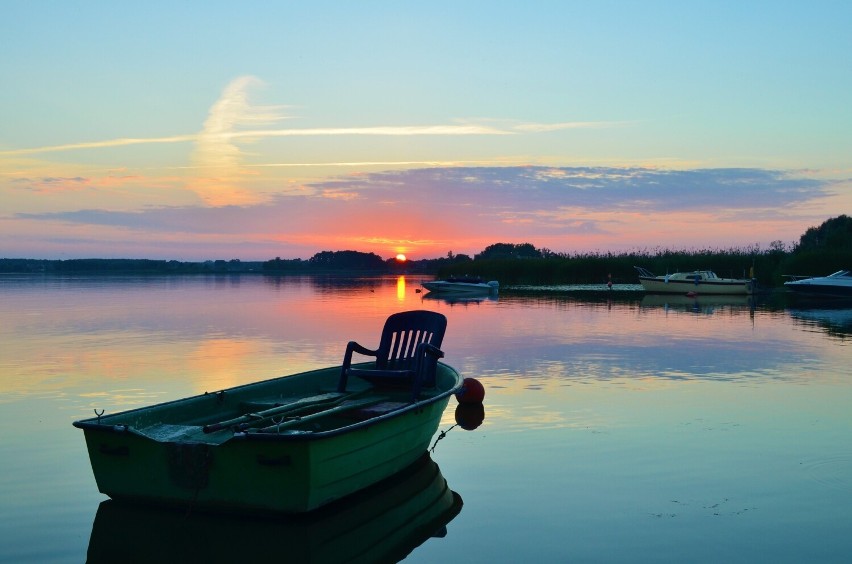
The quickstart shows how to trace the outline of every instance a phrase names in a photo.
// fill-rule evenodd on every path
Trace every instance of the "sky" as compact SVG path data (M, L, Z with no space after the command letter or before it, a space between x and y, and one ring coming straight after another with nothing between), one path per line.
M0 258L147 258L177 260L307 258L324 250L358 250L389 258L401 252L414 259L478 253L492 243L528 243L564 254L692 249L767 248L774 243L794 244L807 229L852 209L852 3L844 1L545 1L173 2L0 0L5 25L0 49Z

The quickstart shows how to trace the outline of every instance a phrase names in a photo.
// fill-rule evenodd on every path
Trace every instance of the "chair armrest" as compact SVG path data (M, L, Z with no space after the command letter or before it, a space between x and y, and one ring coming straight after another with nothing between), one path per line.
M367 348L354 341L350 341L347 345L344 358L344 364L348 366L351 362L352 354L357 352L357 353L368 356L374 356L374 357L378 355L378 351Z
M416 355L421 359L427 354L431 355L437 358L444 358L444 352L437 347L429 343L424 343L418 344Z
M338 392L345 392L349 372L352 361L352 357L353 353L358 353L367 356L378 357L378 351L369 349L354 341L350 341L347 345L341 369L341 374L338 386Z
M415 356L416 361L414 379L412 389L412 402L417 401L420 391L424 384L434 385L434 380L437 367L437 360L444 357L444 352L437 347L429 343L424 343L417 345Z

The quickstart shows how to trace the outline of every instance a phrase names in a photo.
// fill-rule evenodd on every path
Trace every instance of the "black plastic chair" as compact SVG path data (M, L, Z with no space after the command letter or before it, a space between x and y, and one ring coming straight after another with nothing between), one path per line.
M440 347L445 333L447 322L446 317L439 313L423 310L394 313L386 320L381 336L379 347L373 351L353 341L348 343L344 357L338 391L345 392L348 378L354 376L364 379L377 387L389 387L393 388L408 387L412 388L412 401L416 401L422 387L434 387L438 359L444 357ZM353 353L376 357L374 367L351 367Z

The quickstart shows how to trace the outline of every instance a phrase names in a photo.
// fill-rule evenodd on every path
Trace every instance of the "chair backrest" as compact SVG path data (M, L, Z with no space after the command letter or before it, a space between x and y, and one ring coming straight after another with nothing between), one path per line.
M416 349L419 344L425 342L439 348L442 342L446 330L447 320L444 315L436 312L424 310L416 310L393 314L387 319L382 332L376 363L377 369L410 369L414 367Z

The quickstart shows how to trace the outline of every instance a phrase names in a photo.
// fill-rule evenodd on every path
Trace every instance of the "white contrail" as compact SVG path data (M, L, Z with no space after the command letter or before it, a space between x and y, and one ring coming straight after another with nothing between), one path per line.
M547 123L529 123L519 124L511 127L516 131L531 133L535 133L557 131L568 129L587 129L606 128L620 126L629 124L630 122L587 121L586 121L579 121L575 122L566 122L549 124Z
M615 122L509 123L498 126L481 125L481 119L479 124L388 126L268 129L258 129L257 125L270 125L284 118L279 112L282 106L252 106L248 99L248 88L263 81L253 76L243 76L235 79L228 84L220 97L211 108L201 131L197 133L153 138L121 138L101 141L76 143L0 151L0 156L6 157L79 150L107 148L146 144L196 143L194 159L197 164L204 163L220 167L224 164L238 164L240 157L240 149L232 143L239 139L249 142L254 139L276 137L319 136L417 136L514 135L520 133L537 133L576 128L598 128L619 125ZM252 130L238 129L246 126L254 126Z
M382 136L477 135L510 135L512 132L485 127L473 126L436 125L434 126L384 126L353 128L321 128L235 131L223 132L205 131L201 133L154 138L122 138L109 140L0 151L0 156L18 156L44 153L145 144L167 144L171 143L224 141L240 138L253 138L295 136L367 135Z
M150 138L124 138L102 141L67 144L33 148L0 151L0 156L15 156L54 152L68 151L95 148L104 148L125 146L143 144L162 144L171 143L190 142L195 141L198 137L197 133L196 134L180 135L168 137Z
M434 126L383 126L352 128L324 128L290 129L233 132L224 135L231 138L250 137L314 136L349 135L404 136L453 135L507 135L511 132L488 127L467 125L436 125Z

